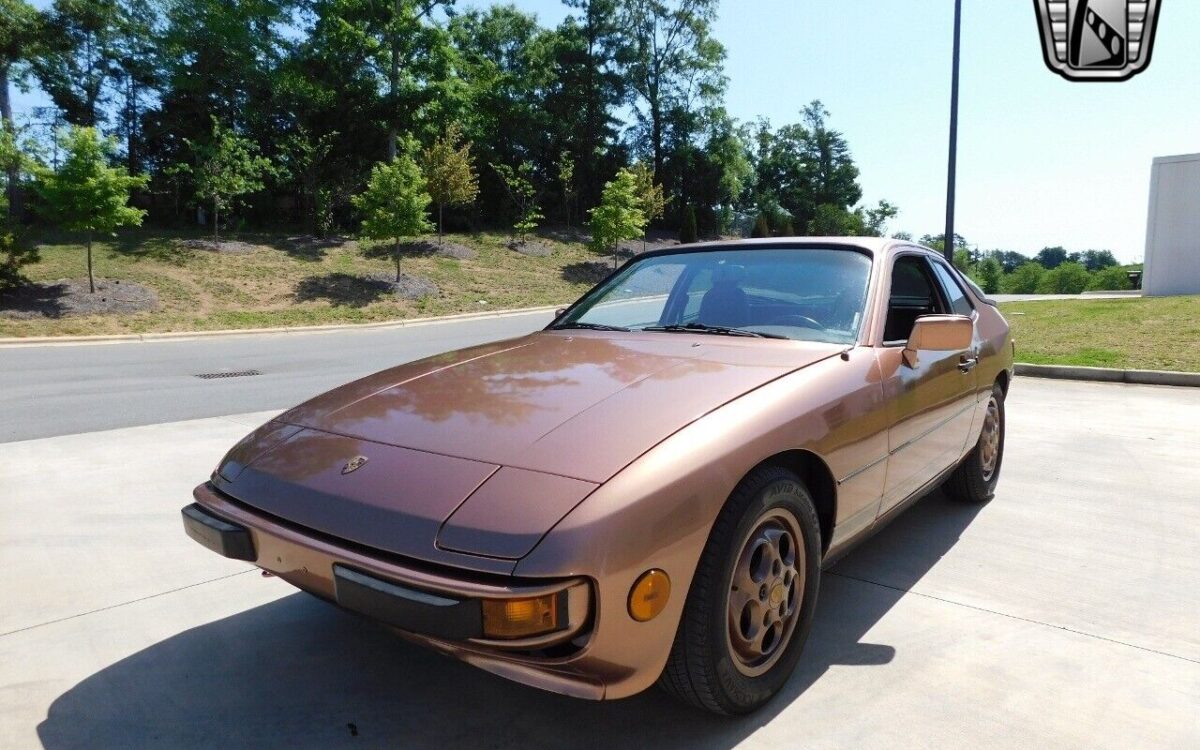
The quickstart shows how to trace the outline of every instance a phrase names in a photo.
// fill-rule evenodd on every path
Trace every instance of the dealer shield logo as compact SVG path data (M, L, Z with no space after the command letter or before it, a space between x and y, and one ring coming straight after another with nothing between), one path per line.
M1051 70L1072 81L1124 81L1146 69L1150 62L1161 0L1034 0L1035 7L1043 43L1044 60Z
M348 461L344 466L340 472L344 475L351 473L357 470L367 463L368 460L366 456L358 455Z

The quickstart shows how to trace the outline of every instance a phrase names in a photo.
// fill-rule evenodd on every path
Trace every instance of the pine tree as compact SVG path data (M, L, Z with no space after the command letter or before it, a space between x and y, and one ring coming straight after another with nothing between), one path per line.
M682 244L690 244L698 241L698 234L696 214L693 206L689 204L685 209L683 217L683 222L680 233L680 240Z

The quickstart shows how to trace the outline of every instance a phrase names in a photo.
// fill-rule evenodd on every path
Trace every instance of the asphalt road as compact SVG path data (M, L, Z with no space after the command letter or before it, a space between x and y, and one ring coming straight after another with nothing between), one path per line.
M8 443L0 452L0 748L522 748L941 748L1200 748L1200 508L1195 499L1200 480L1200 389L1098 384L1018 378L1010 391L1007 453L997 497L982 508L957 505L936 494L922 501L824 575L814 629L796 673L776 700L750 718L717 719L680 706L656 690L606 705L574 700L517 685L400 641L388 632L203 549L183 535L178 511L224 450L269 411Z
M530 313L408 326L312 333L268 334L109 344L0 347L0 442L28 439L288 407L352 379L396 365L458 348L516 336L544 327L552 319L551 313ZM262 375L207 380L195 377L199 374L258 370Z

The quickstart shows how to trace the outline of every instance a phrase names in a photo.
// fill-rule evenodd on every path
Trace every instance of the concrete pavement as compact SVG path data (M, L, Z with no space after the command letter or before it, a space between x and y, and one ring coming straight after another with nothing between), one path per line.
M826 574L813 637L786 693L754 717L718 720L678 706L656 691L611 704L584 703L518 686L399 641L383 630L206 551L184 536L177 511L227 447L269 412L7 443L0 452L0 748L498 747L863 748L950 747L997 748L1200 747L1200 511L1194 489L1200 482L1200 390L1017 379L1010 396L1008 446L998 497L982 509L957 506L936 494L924 500Z

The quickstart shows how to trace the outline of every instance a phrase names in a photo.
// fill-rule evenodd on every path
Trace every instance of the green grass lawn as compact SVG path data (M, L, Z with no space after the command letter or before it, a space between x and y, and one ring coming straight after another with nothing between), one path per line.
M231 238L254 246L247 254L228 254L188 248L182 242L202 235L139 230L93 246L95 277L133 281L156 290L161 304L158 311L54 318L14 319L0 314L0 337L107 334L354 323L556 304L572 301L589 288L597 270L587 265L597 260L583 244L542 237L535 239L553 250L549 257L530 257L506 248L507 234L487 233L446 237L476 251L477 257L468 261L423 254L402 259L402 271L430 280L439 287L438 295L410 302L386 294L342 295L327 292L333 282L374 274L395 274L391 259L366 259L353 239L336 246L296 246L281 235L238 235ZM39 281L86 277L85 251L79 241L45 236L39 243L41 260L23 269L30 280Z
M1001 310L1012 325L1016 342L1016 360L1024 363L1079 365L1100 367L1200 372L1200 296L1093 300L1034 301L1002 304Z

